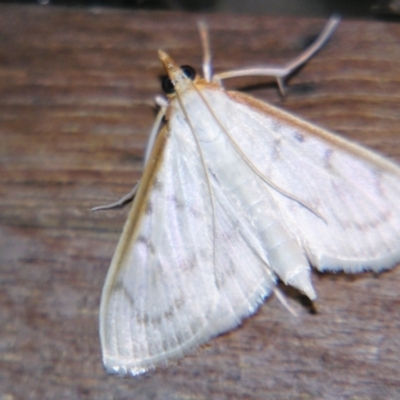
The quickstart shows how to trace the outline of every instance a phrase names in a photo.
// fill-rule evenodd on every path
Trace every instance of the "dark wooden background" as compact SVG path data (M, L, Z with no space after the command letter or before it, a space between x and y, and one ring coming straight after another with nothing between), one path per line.
M319 297L314 315L295 295L288 298L300 317L291 316L274 296L267 300L256 315L244 322L240 328L217 338L177 364L150 373L138 379L107 376L102 366L98 333L98 305L106 272L129 208L92 214L90 207L109 202L128 192L141 173L141 164L146 138L155 114L153 99L160 91L159 77L163 72L155 50L165 48L180 63L199 67L201 56L195 14L98 9L48 8L2 5L0 13L0 399L328 399L400 399L400 267L379 275L312 274ZM287 96L282 100L272 80L253 78L228 83L232 86L246 87L250 93L386 154L390 158L400 162L400 26L393 23L344 20L328 45L291 80ZM215 71L288 60L297 55L325 23L321 20L221 15L209 15Z

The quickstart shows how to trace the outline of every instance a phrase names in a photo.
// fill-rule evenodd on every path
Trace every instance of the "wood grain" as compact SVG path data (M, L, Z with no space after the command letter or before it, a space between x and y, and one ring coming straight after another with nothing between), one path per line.
M201 55L196 22L200 15L162 12L141 12L93 8L89 9L2 5L0 9L0 224L0 399L303 399L396 399L400 397L400 267L379 275L367 273L355 276L314 273L313 280L319 296L317 313L311 313L298 296L288 291L289 301L300 315L296 319L272 296L253 317L245 321L239 329L219 337L178 363L136 379L107 376L102 366L98 334L98 307L103 281L129 208L91 214L90 207L112 201L129 191L140 175L143 150L155 113L153 97L160 92L159 77L163 72L155 50L165 49L180 63L199 67ZM282 100L272 80L256 78L236 80L228 83L325 127L386 154L390 158L400 161L400 25L384 22L344 21L328 45L290 80L288 95ZM294 57L323 26L322 20L222 15L208 15L216 71L269 63L281 63Z

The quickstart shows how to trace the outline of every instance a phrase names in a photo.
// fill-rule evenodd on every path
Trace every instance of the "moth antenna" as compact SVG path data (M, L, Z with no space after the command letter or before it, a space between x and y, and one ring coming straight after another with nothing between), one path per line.
M202 65L204 79L208 82L211 82L212 76L212 58L210 46L209 34L208 23L204 20L198 21L198 26L200 37L203 54L203 58Z

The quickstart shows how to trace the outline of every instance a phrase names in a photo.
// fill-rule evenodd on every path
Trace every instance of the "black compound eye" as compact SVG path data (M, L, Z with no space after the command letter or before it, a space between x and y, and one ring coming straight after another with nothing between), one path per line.
M169 77L168 76L164 76L161 82L163 91L168 94L171 94L175 92L175 88L173 83ZM194 68L188 65L184 65L180 67L186 77L192 80L194 80L196 76L196 73Z
M164 76L161 82L163 91L168 94L174 93L175 89L174 85L171 80L168 76Z
M196 77L196 72L194 68L188 65L183 65L180 67L183 72L187 78L188 78L192 80Z

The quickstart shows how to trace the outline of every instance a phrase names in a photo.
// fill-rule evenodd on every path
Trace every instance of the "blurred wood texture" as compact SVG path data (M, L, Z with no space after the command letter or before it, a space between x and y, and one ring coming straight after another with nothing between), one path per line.
M287 290L289 303L299 312L299 318L292 317L274 295L236 330L211 340L208 344L176 364L151 372L138 379L107 376L102 365L98 332L98 309L102 284L129 208L91 214L90 207L112 201L129 191L140 176L145 142L155 114L154 97L160 93L159 76L164 74L156 53L159 48L167 50L180 64L194 65L200 72L201 52L196 22L200 15L179 13L2 5L0 9L0 192L0 400L35 399L400 399L400 267L378 275L367 273L354 276L312 273L318 295L317 312L313 314L298 295ZM245 88L247 92L400 161L400 25L390 22L343 21L329 43L303 68L289 80L287 96L282 100L272 79L252 78L229 81L228 87ZM208 15L215 71L292 60L322 28L324 20L254 16Z

